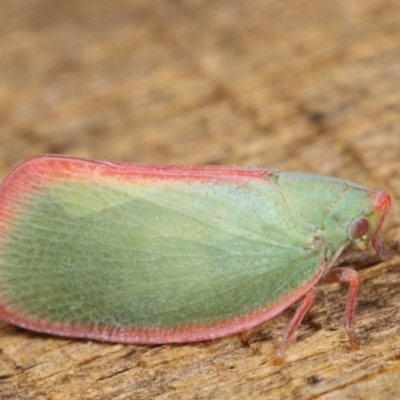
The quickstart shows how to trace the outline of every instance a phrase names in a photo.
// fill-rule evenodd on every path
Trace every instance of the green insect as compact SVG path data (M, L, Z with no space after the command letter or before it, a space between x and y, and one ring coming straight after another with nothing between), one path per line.
M349 282L350 286L345 316L345 326L352 348L357 346L352 327L359 276L352 269L335 267L341 256L352 250L364 250L370 241L379 255L384 256L384 248L376 235L390 208L389 194L339 179L319 175L262 169L209 166L188 167L143 165L101 162L68 157L46 155L32 158L18 165L6 178L0 189L0 317L21 327L63 336L89 338L106 341L142 344L197 341L232 335L267 321L301 298L302 302L286 330L275 361L282 362L286 347L315 297L315 285L320 279Z

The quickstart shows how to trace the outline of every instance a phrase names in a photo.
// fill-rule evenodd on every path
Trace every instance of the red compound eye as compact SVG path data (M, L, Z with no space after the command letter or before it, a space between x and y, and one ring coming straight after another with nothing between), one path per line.
M367 219L363 217L359 217L353 221L349 227L349 235L351 239L357 239L362 237L368 232L370 224L369 223L368 219Z

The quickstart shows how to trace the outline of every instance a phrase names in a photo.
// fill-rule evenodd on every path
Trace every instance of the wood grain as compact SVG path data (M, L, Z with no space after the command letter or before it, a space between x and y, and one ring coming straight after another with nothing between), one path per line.
M392 211L380 237L391 250L400 249L400 44L400 2L385 0L324 1L316 0L195 0L135 1L3 0L0 6L0 177L21 159L40 153L55 153L119 161L178 164L224 164L247 165L325 173L389 191L393 199ZM355 326L361 349L351 353L341 324L347 287L336 285L320 285L317 300L299 330L282 367L270 364L283 330L293 311L293 307L269 322L240 335L213 341L182 345L136 346L67 339L37 334L0 322L0 399L213 399L353 399L364 398L397 399L400 392L400 284L399 255L381 263L372 250L351 256L347 263L360 271L361 283Z

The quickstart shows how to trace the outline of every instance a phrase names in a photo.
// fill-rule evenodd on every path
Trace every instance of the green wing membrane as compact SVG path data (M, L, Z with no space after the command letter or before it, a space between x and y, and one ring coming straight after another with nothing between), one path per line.
M266 306L299 287L316 272L322 260L321 250L311 250L314 231L291 212L278 189L271 183L254 180L240 186L234 183L213 181L193 181L117 183L110 180L96 184L68 181L57 181L31 193L19 206L16 217L5 238L0 253L1 265L0 272L1 290L4 302L20 312L54 322L70 322L76 324L96 324L123 327L169 327L199 323L206 324L244 314Z

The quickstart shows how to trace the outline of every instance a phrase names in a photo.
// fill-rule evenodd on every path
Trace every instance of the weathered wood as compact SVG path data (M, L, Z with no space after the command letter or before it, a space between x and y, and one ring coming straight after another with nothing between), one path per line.
M260 166L325 173L387 190L393 197L392 211L380 237L391 250L400 249L400 125L399 121L400 87L400 3L387 0L324 1L212 0L124 1L89 0L84 2L33 0L2 0L0 6L0 177L20 160L37 153L51 152L119 161L186 164L212 163ZM0 321L0 399L21 399L230 398L295 399L398 398L400 365L400 255L380 263L373 251L351 256L347 262L361 273L361 285L356 316L356 332L362 348L351 353L341 323L346 297L346 286L320 284L318 297L289 349L284 365L276 368L270 363L293 307L262 326L236 336L208 342L177 345L147 346L122 345L39 335Z

